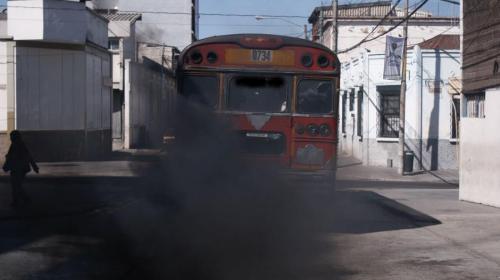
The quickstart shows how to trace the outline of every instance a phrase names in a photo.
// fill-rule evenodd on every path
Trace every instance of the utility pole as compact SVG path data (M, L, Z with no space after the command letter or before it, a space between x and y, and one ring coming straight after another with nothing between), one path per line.
M402 65L401 85L400 96L400 108L399 141L399 146L400 162L399 173L403 176L404 170L405 148L405 114L406 92L406 86L407 88L406 79L407 57L408 31L408 24L409 20L408 15L409 4L409 0L406 0L405 7L405 11L404 16L406 20L403 29L404 44L403 48Z
M334 42L333 50L336 54L338 50L338 17L339 13L338 8L338 0L333 0L332 3L332 16L334 17L332 23L333 26L332 31L335 34L332 34L332 35Z
M323 27L324 21L323 10L323 6L321 6L320 11L319 30L318 28L318 31L320 36L319 40L320 44L323 44Z
M304 24L304 39L308 40L308 35L307 24Z

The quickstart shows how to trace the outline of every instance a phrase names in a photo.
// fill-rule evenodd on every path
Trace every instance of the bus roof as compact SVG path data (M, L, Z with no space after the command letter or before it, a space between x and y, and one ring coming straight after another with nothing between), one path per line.
M330 53L334 54L333 51L321 44L307 40L299 38L279 35L265 34L233 34L229 35L214 36L199 40L186 47L181 54L181 58L188 51L193 48L203 45L216 44L236 44L241 45L241 38L259 38L274 39L278 39L282 42L278 48L284 45L288 46L307 47L319 49Z

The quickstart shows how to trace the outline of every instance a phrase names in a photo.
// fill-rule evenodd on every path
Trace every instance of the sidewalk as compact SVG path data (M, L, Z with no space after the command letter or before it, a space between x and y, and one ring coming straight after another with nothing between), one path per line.
M161 152L156 150L130 150L115 152L112 158L106 161L67 162L45 163L39 163L40 171L39 175L33 172L29 174L29 178L66 178L71 177L75 178L106 177L114 178L123 177L138 177L154 165L154 163L161 159ZM338 163L337 179L349 181L373 181L406 182L445 183L453 185L458 185L458 170L444 170L428 172L424 172L412 175L404 176L399 175L396 168L375 167L362 165L359 160L350 157L340 156ZM6 178L9 174L1 172L0 179Z
M355 180L364 181L377 181L400 182L415 182L438 183L445 183L458 186L459 178L458 170L442 170L416 173L412 175L402 176L399 174L396 168L378 167L362 165L360 161L352 157L340 156L338 162L337 179L349 181Z
M75 178L108 177L112 178L125 177L136 177L140 176L154 164L154 162L160 160L160 151L154 150L129 150L114 152L112 157L108 160L102 161L68 162L54 162L48 163L44 162L38 163L40 170L39 175L31 171L27 177L36 179L45 178ZM8 173L0 172L0 180L9 177Z

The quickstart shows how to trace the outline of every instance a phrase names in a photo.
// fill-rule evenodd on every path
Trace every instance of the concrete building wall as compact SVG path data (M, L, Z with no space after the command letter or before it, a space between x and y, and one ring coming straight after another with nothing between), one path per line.
M409 53L408 66L408 82L406 108L406 143L423 165L424 169L457 169L457 147L451 137L451 119L452 96L448 94L446 84L449 78L460 72L459 51L441 51L427 50L421 51L417 48ZM395 168L399 165L398 146L398 138L384 138L380 136L381 121L380 116L381 105L380 101L381 95L388 91L399 92L400 81L383 80L384 53L366 53L354 59L343 67L341 88L348 96L346 104L345 127L346 132L341 138L341 143L342 152L358 158L368 165L386 166L390 160ZM352 88L355 92L354 96L353 111L349 110L349 96ZM361 136L358 136L358 118L362 118ZM357 93L363 91L362 101ZM419 167L416 160L415 168ZM361 107L361 114L357 113ZM358 105L361 100L362 104Z
M165 14L159 13L143 13L142 20L136 23L137 29L137 34L139 41L174 46L182 50L193 41L193 36L197 37L197 19L195 19L195 35L192 31L192 14L193 0L143 0L139 1L119 0L117 6L119 11L124 11L145 12L143 11L165 12ZM196 15L198 10L198 4L195 7Z
M125 102L124 149L137 148L158 148L162 143L164 134L173 123L173 119L176 95L175 79L163 73L148 68L142 64L126 61L125 66Z
M7 77L8 79L7 73L8 69L7 62L8 61L7 56L7 49L8 43L4 42L0 42L0 133L7 133L8 127L7 117L8 113L7 92Z
M8 65L7 66L8 59L7 54L7 50L8 42L0 42L0 162L3 162L3 157L6 153L9 145L8 128L8 100L7 81Z
M460 28L458 21L449 20L437 21L431 19L427 20L420 20L415 22L411 22L408 31L409 36L408 41L409 45L414 45L422 42L440 34L459 34ZM377 20L341 20L339 22L339 51L345 50L355 45L365 38L374 28L379 21ZM365 43L361 46L347 52L339 55L339 58L342 62L347 61L354 56L358 56L360 52L364 52L367 49L375 53L385 51L386 36L401 37L403 33L403 27L399 27L375 40ZM332 49L334 43L330 35L332 32L332 27L331 25L324 31L323 44ZM388 30L393 25L384 24L377 28L375 35L377 35Z
M7 38L8 36L7 20L7 16L5 13L4 15L0 14L0 38Z
M500 88L493 88L485 91L485 118L462 118L461 122L460 151L460 199L463 200L500 207L500 172L500 145L500 133L498 133L498 126L500 119L500 110L498 110L498 104L500 104Z
M17 1L7 1L8 11L8 35L13 37L15 41L38 40L48 41L46 42L77 44L83 45L89 41L107 49L108 40L107 33L107 21L91 11L82 3L68 1L52 0L17 0Z
M18 44L15 48L15 80L10 82L15 84L16 106L15 110L16 122L15 128L22 131L26 141L36 159L46 161L76 160L80 159L101 157L109 153L111 149L111 64L109 54L104 50L83 46L79 49L66 48L62 46L55 48L24 46Z

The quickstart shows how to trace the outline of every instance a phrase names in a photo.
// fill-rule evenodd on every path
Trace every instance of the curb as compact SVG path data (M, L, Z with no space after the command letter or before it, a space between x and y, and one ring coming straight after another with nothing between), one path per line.
M374 199L377 200L384 209L396 215L405 217L413 222L417 224L429 224L433 225L437 224L441 224L442 222L430 216L412 208L393 200L381 196Z

